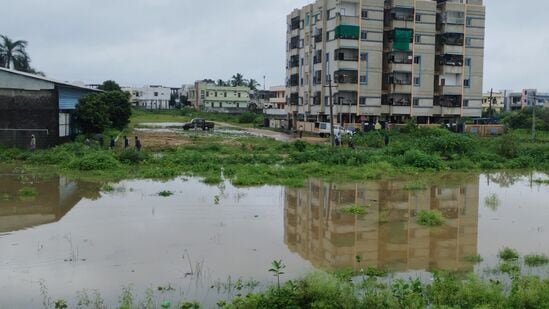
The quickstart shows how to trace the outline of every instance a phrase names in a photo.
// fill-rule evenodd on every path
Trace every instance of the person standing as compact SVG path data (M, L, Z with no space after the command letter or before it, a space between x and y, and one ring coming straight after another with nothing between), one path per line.
M31 134L31 138L30 145L31 151L35 151L36 147L36 139L34 133L32 136Z
M303 138L303 134L304 128L302 124L299 128L299 137L300 139Z
M124 135L124 147L126 150L129 146L129 140L126 135L125 137Z
M137 151L140 151L142 147L141 142L138 136L135 136L135 147Z

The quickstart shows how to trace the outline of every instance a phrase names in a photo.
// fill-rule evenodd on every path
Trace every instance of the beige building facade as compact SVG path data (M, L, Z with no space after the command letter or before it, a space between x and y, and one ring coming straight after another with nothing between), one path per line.
M366 121L379 120L395 123L402 123L414 117L420 123L433 123L452 120L462 117L480 117L482 110L482 82L483 76L485 8L480 0L434 1L430 0L318 0L314 3L293 11L287 18L287 85L286 89L287 111L291 122L328 122L330 113L330 93L329 84L331 79L334 122L341 124L356 125Z
M493 113L500 113L504 111L505 107L505 93L503 92L491 92L493 93L488 92L483 94L483 101L482 106L483 112L489 112L491 108ZM490 98L491 100L491 105L490 102Z
M250 88L246 87L236 87L218 86L214 84L203 81L197 81L194 87L188 90L188 99L192 106L197 109L202 111L235 114L249 111L250 99Z

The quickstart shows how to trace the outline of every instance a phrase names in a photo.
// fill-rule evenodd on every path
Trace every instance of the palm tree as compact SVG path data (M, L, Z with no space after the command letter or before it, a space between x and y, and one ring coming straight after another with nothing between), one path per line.
M233 87L240 86L244 86L245 84L244 80L244 76L240 73L234 74L231 80L231 84Z
M219 78L216 84L218 86L222 87L227 86L227 84L224 80L220 79Z
M257 90L259 86L261 86L255 79L251 79L246 83L248 87L252 90Z
M30 62L30 58L26 52L25 48L27 47L28 42L23 40L14 41L4 35L0 35L0 59L2 67L9 68L7 69L13 68L17 70L26 71L31 71Z

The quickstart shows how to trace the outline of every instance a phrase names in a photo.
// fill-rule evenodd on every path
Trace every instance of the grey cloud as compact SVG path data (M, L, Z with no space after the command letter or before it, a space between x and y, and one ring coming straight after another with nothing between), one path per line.
M4 14L0 20L0 32L13 38L28 40L34 66L55 78L72 81L98 82L108 79L115 79L126 85L139 85L153 83L175 86L203 78L228 78L237 71L262 82L262 76L267 75L267 85L283 84L285 71L285 44L286 16L292 9L308 4L308 0L59 0L4 0L3 7L10 14ZM488 13L484 87L519 89L525 87L549 89L549 65L544 58L549 47L548 22L543 15L549 10L549 3L537 0L510 1L506 0L485 0Z

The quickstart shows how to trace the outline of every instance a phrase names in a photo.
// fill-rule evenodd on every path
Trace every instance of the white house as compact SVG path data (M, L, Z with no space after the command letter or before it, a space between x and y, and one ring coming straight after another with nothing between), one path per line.
M134 106L138 108L149 109L169 109L171 108L170 104L172 89L168 87L164 87L159 85L148 85L150 86L138 87L123 87L122 90L129 92L131 96L130 100Z

